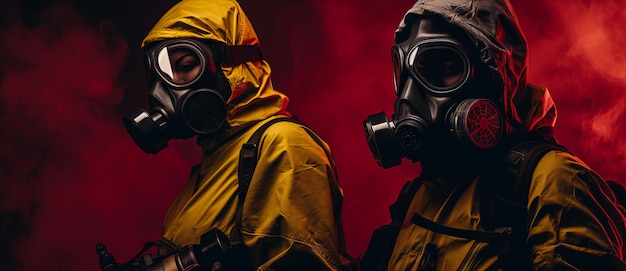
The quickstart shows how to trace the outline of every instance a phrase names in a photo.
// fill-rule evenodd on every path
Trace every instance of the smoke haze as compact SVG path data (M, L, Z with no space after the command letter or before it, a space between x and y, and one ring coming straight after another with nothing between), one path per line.
M175 2L123 1L24 1L0 3L0 36L0 165L0 270L99 270L94 245L103 241L119 261L126 261L141 249L145 242L160 239L162 220L168 207L188 177L190 167L199 161L200 153L193 140L170 142L170 146L157 155L146 155L133 143L123 128L121 117L130 109L147 104L147 95L139 45L157 19ZM255 27L265 56L272 67L274 86L291 97L290 111L316 129L332 148L345 196L343 214L349 252L354 255L364 252L373 229L389 221L387 210L404 182L416 176L418 167L411 163L385 170L377 166L368 150L361 123L369 115L384 111L390 116L393 111L394 94L390 53L394 30L413 1L396 1L394 6L380 1L263 1L241 0L241 4ZM556 130L558 138L602 176L626 184L626 127L623 120L626 110L625 85L626 35L621 27L626 20L623 1L566 1L514 0L513 4L529 42L530 54L529 81L549 88L557 105L558 115Z

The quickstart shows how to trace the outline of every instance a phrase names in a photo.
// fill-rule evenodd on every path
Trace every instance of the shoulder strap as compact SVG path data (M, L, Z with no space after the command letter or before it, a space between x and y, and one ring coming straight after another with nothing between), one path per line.
M528 196L533 174L538 163L549 151L556 150L569 152L565 147L551 140L536 139L516 144L506 152L502 164L501 171L497 170L485 173L488 180L481 180L489 183L490 188L483 186L486 190L482 192L480 208L482 226L486 229L509 227L511 231L510 239L507 247L499 252L499 261L506 270L525 270L531 268L529 260L530 256L526 243L527 229L526 230Z
M512 214L511 209L524 211L527 203L531 180L535 168L539 161L544 155L553 150L558 150L568 152L566 148L556 143L545 141L526 141L518 144L506 152L503 161L502 171L495 175L489 176L496 179L490 181L493 190L489 191L494 201L488 204L481 204L481 214L486 214L486 216L481 216L484 223L483 226L487 228L491 228L505 225L509 225L513 222L509 220L503 220L508 214Z
M243 144L240 153L238 171L238 180L239 184L238 191L238 201L236 217L236 224L231 232L231 243L238 246L238 250L244 247L237 244L241 244L241 222L244 202L258 161L258 146L263 135L267 128L278 122L286 121L298 124L306 127L306 131L316 143L320 145L328 158L333 172L337 174L333 158L326 148L323 147L319 137L309 126L294 118L281 117L266 122L253 133L246 143ZM339 244L340 251L342 258L342 266L345 260L350 261L349 265L355 265L354 260L347 252L345 243L342 223L340 219L340 212L334 215L339 218L337 225L340 237ZM331 186L336 186L336 183L330 183Z
M395 202L389 207L389 211L392 221L392 223L401 226L406 215L413 198L419 188L422 184L422 181L419 177L412 180L406 182L403 186Z
M230 236L230 241L233 248L233 255L245 255L246 251L241 239L241 223L243 208L243 204L256 167L258 156L258 146L262 136L266 129L277 122L284 121L299 123L301 123L292 118L282 117L270 120L261 125L250 137L247 142L243 144L240 152L238 166L238 183L239 183L237 191L238 195L238 201L235 219L235 225L231 231ZM238 269L236 270L249 270L250 266L247 261L240 257L236 262Z
M521 212L512 212L511 210L521 211L525 214L525 209L519 210L521 206L526 206L530 181L536 165L543 156L548 152L555 149L567 151L565 147L557 143L553 127L543 127L528 133L522 133L512 134L501 146L492 153L492 158L483 172L479 181L481 225L487 230L499 227L511 227L513 219L519 219L513 215Z
M367 248L361 260L359 271L374 271L387 270L387 266L394 248L396 239L412 200L417 191L422 184L422 180L418 177L405 183L402 188L395 202L388 208L391 216L391 223L381 226L374 231L371 237Z
M244 201L255 170L258 158L258 145L265 130L275 123L282 121L287 121L300 124L300 122L292 118L276 118L266 122L258 128L242 146L239 157L238 174L238 180L239 184L238 189L238 201L236 219L236 224L231 233L231 238L234 242L241 241L240 230L241 226L242 210Z

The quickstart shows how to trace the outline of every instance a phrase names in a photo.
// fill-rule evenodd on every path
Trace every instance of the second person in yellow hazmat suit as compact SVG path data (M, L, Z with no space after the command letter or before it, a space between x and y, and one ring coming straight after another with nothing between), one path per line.
M232 0L183 0L167 11L144 39L142 47L146 53L146 66L150 87L150 113L139 109L126 116L127 129L135 141L145 152L156 153L165 147L171 138L189 138L196 135L203 154L200 164L193 169L189 180L168 211L163 226L163 240L174 247L200 243L204 233L217 229L227 234L231 239L241 240L242 248L234 258L240 264L239 268L262 270L341 270L345 248L340 215L343 195L337 183L333 160L328 146L315 132L305 125L287 121L276 122L263 132L257 147L258 159L247 190L238 183L240 153L244 144L261 125L278 118L287 118L291 116L287 110L288 98L272 86L270 65L260 56L259 41L249 20L238 3ZM239 200L244 201L239 211Z
M403 157L420 163L422 171L415 180L408 182L391 210L393 223L377 230L363 259L362 270L622 270L626 270L625 257L626 220L624 212L606 182L578 158L557 143L553 133L556 117L556 107L547 89L527 82L526 73L528 63L526 41L511 4L506 0L418 0L403 18L396 32L392 51L397 97L392 121L388 120L384 113L370 116L365 122L369 144L378 163L385 168L397 165ZM530 160L538 162L532 166L524 167ZM549 146L540 154L535 150Z

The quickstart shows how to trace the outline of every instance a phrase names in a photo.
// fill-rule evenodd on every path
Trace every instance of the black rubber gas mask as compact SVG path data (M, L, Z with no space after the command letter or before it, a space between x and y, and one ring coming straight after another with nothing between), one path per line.
M160 42L150 47L145 53L145 64L150 88L149 95L149 101L150 113L138 108L128 113L123 119L126 129L136 144L146 153L155 154L168 146L168 142L171 138L180 139L187 139L199 134L211 134L223 127L226 121L227 110L226 103L232 92L228 82L220 67L237 65L249 61L258 61L262 59L258 46L228 46L222 43L190 39L173 39Z
M369 147L377 163L385 168L401 164L401 158L408 158L414 162L432 159L445 162L446 158L460 151L486 149L492 148L498 143L502 135L504 127L500 98L502 94L502 87L494 72L490 70L479 60L477 50L463 31L438 17L423 17L412 25L408 39L394 45L391 50L396 94L395 111L390 122L384 112L369 116L363 123Z

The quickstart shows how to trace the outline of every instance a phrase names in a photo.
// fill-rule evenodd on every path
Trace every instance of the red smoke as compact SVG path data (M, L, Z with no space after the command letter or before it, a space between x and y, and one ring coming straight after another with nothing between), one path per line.
M130 33L127 26L104 21L94 24L87 21L86 16L67 3L48 6L35 27L28 27L14 19L0 30L0 149L0 261L0 270L98 270L95 243L104 242L119 261L129 260L147 241L159 239L162 219L169 205L186 180L190 167L200 159L193 141L170 141L171 146L157 155L144 155L128 137L121 124L121 115L132 106L143 105L145 97L133 100L137 92L148 92L128 87L144 77L143 70L124 68L142 60L132 53L149 28L140 33ZM272 66L274 85L291 97L290 111L315 128L328 142L333 150L345 196L343 215L349 251L354 255L364 252L373 229L389 220L387 210L404 182L417 174L418 167L410 163L386 170L377 166L369 152L362 130L362 121L369 115L384 111L390 116L394 99L390 53L394 30L413 1L397 1L393 5L380 1L294 1L290 4L241 1L261 40L263 52ZM620 27L626 22L626 12L619 1L566 1L513 0L514 5L529 42L530 52L529 80L550 88L558 109L557 134L561 141L605 178L626 182L625 99L622 90L626 84L626 69L622 64L626 58L626 35ZM159 18L164 9L145 13L146 18Z
M556 130L558 137L564 143L603 177L626 184L626 142L624 138L626 127L623 119L626 114L626 98L623 93L626 82L626 69L622 64L626 59L626 54L623 49L626 45L626 34L620 24L626 19L622 1L592 1L577 0L562 4L548 0L543 5L520 5L524 10L518 9L518 14L529 39L531 66L529 76L531 81L548 86L557 105L558 116ZM539 7L546 10L534 15L530 7Z
M127 58L128 46L114 27L105 22L94 27L86 24L83 17L66 4L57 4L49 7L41 16L41 23L31 29L15 22L0 32L2 66L0 121L3 126L0 136L0 170L1 188L0 207L2 243L0 255L2 270L97 270L97 259L94 248L97 242L107 242L125 260L138 251L146 241L158 239L161 230L157 221L161 220L169 203L188 174L191 161L179 153L182 148L170 148L162 158L144 155L127 136L116 113L122 100L124 85L119 76ZM154 168L168 168L161 172L150 170Z

